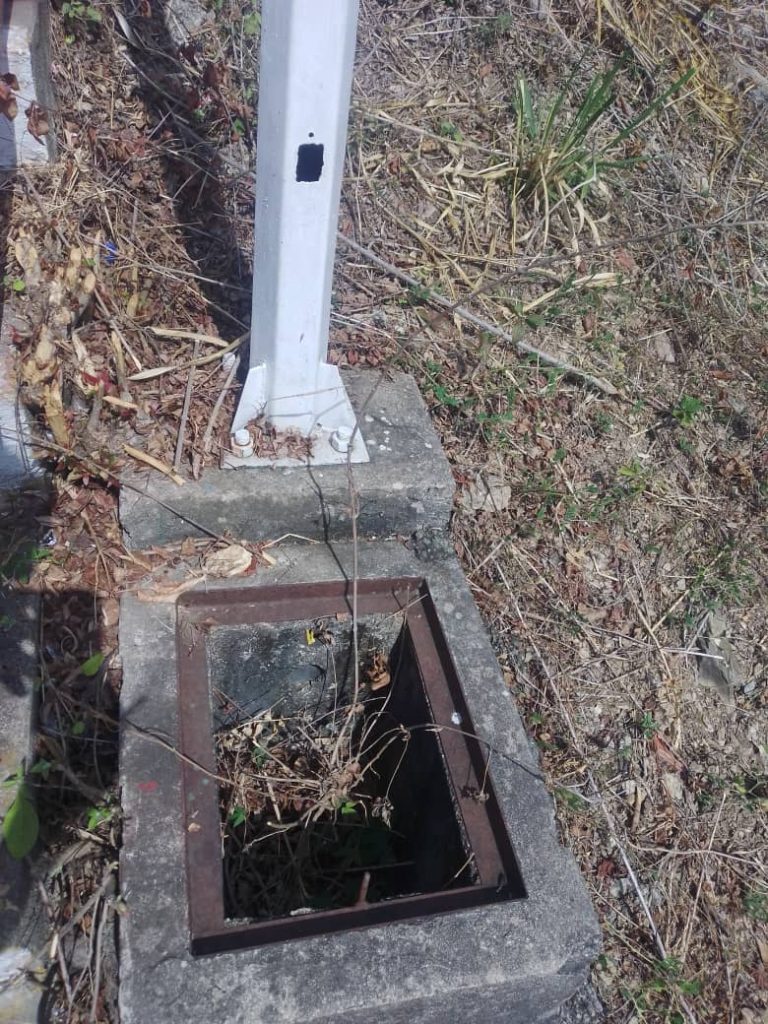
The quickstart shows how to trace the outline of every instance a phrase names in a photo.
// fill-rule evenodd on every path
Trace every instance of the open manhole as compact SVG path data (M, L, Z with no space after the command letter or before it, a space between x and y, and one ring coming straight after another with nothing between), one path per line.
M461 909L526 896L511 844L488 773L489 751L478 739L425 581L417 578L245 588L184 595L178 602L177 637L188 905L192 952L205 954Z

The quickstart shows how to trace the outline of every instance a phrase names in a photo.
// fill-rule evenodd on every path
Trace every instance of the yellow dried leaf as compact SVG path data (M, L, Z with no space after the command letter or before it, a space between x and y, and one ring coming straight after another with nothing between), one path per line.
M55 359L56 353L56 349L52 342L46 337L42 337L35 348L34 359L36 364L41 369L47 366Z
M250 569L253 559L252 554L240 544L232 544L223 549L213 551L205 559L203 563L203 570L208 576L231 577L244 573Z
M177 473L166 463L141 450L129 445L124 445L123 449L129 456L154 468L167 476L180 486L184 484L184 479Z
M38 264L38 254L36 249L29 238L18 238L14 244L14 252L16 260L22 269L27 272L33 269Z
M144 370L130 376L128 379L133 382L139 382L149 380L170 372L174 371L178 368L171 366L166 366L162 367L157 367Z
M64 412L60 387L57 381L45 386L43 394L43 405L47 423L57 444L67 449L70 445L69 429Z

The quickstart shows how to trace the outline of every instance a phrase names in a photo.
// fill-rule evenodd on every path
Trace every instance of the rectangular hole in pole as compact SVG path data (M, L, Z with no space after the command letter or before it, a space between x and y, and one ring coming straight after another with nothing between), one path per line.
M296 170L296 182L319 182L322 172L324 159L324 148L323 144L307 143L299 146Z

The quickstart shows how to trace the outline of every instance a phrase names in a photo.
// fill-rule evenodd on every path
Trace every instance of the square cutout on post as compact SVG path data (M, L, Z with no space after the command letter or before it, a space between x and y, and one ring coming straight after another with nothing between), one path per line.
M299 146L298 151L296 170L296 182L316 182L320 180L324 164L324 145L315 143L307 143Z

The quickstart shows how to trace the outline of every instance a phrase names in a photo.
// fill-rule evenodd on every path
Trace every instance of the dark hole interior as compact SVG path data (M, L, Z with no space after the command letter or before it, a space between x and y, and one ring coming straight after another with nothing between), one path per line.
M307 143L299 145L296 170L296 182L316 182L320 180L324 162L324 145L315 143Z
M440 892L477 882L467 839L456 808L437 734L428 727L432 721L410 634L400 615L361 615L358 628L357 700L351 621L335 618L319 622L297 621L217 628L208 635L208 662L214 727L218 752L218 770L238 783L220 790L225 916L231 920L267 920L314 911L371 904L418 893ZM334 759L341 729L343 756ZM249 783L254 775L271 781Z

